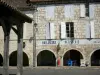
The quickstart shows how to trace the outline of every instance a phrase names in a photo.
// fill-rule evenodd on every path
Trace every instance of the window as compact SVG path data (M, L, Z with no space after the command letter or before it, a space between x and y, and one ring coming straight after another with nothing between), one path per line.
M67 22L66 25L66 31L67 37L74 37L74 29L73 22Z
M89 16L89 6L88 2L85 6L86 10L86 13L85 13L88 18Z
M66 38L73 38L74 36L74 23L72 22L61 22L61 38L65 39Z

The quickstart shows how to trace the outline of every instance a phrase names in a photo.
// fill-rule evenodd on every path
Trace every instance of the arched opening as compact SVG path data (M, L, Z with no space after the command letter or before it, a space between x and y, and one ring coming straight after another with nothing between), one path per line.
M71 61L72 65L70 66L80 66L81 62L81 59L83 59L83 57L81 53L79 51L75 50L70 50L68 51L67 51L63 57L63 62L64 66L68 66L69 65L69 61Z
M91 66L100 66L100 50L96 50L91 56Z
M45 50L43 51L42 51L38 54L37 59L37 66L56 66L56 60L55 56L51 51Z
M0 55L0 66L3 66L3 58L1 54Z
M17 66L17 51L15 51L11 53L9 60L9 66ZM29 66L29 60L27 55L24 51L23 53L23 66Z

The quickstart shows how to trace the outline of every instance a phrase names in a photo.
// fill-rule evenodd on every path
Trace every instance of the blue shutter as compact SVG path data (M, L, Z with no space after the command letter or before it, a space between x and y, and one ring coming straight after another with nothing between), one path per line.
M53 18L54 16L54 8L56 7L52 6L47 6L46 8L45 6L46 14L46 18Z
M85 5L86 4L80 4L80 17L85 17L86 12Z
M74 16L74 6L72 5L70 5L70 18L73 18Z
M89 13L90 19L94 18L94 4L90 4L92 5L89 5Z
M95 34L94 27L94 21L90 21L91 27L91 38L95 38Z
M51 39L55 39L55 30L54 23L50 23L50 37Z
M65 17L69 18L70 16L70 5L65 5L64 10Z
M88 24L90 23L86 24L86 38L90 38L91 37L91 33L90 24Z
M50 39L50 24L49 22L46 26L46 39Z
M61 38L64 39L66 38L66 23L65 22L61 22Z

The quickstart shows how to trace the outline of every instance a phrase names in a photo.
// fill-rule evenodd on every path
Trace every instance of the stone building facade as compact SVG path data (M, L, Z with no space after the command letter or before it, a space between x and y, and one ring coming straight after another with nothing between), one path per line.
M23 39L25 46L23 49L24 54L23 61L25 66L27 66L32 67L34 64L34 56L35 58L35 66L54 66L58 65L61 66L65 66L69 65L67 61L71 59L73 62L72 66L87 66L85 65L92 66L100 66L100 59L99 55L100 51L100 29L99 31L100 25L99 26L100 16L100 4L92 3L90 3L88 8L86 7L84 3L78 3L74 4L66 4L48 5L39 5L36 7L36 11L31 10L27 10L21 11L30 17L34 20L32 24L25 23L24 28L24 36L23 34L24 39ZM17 61L16 53L17 47L16 48L17 40L15 33L11 30L10 43L9 62L10 65L8 66L15 66ZM3 31L1 27L0 29L0 56L1 54L0 59L2 59L0 62L2 63L3 59ZM34 41L34 26L35 22L37 25L35 28L36 32L36 50L37 51L33 50L35 46ZM86 15L87 12L90 15ZM32 54L36 54L36 56L34 55ZM13 62L15 63L10 63Z

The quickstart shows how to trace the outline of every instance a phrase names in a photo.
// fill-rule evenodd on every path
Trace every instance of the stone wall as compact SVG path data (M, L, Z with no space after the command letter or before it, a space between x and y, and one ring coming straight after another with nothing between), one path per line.
M86 32L85 25L89 22L89 18L85 17L86 18L80 18L80 5L78 4L73 5L74 7L74 16L71 18L66 18L64 15L64 5L56 5L54 11L54 17L48 18L46 16L46 12L45 7L47 6L40 6L36 9L38 10L37 12L29 11L31 12L25 11L26 14L31 14L31 16L33 15L33 18L34 20L32 24L26 24L28 25L23 27L27 29L24 29L25 32L24 33L25 37L24 35L25 48L23 48L23 50L27 55L29 59L29 63L31 67L33 64L33 25L36 21L37 25L36 38L39 42L39 40L44 40L42 39L46 40L46 26L48 22L52 22L55 23L55 35L56 33L55 38L57 40L61 40L59 36L60 36L60 32L59 29L62 21L63 22L74 22L74 31L75 35L74 33L75 38L82 38L80 39L86 38ZM75 45L71 44L67 45L60 45L60 49L57 56L57 45L38 45L38 42L36 48L37 56L41 51L46 50L48 50L52 52L52 54L53 52L56 58L58 57L56 56L61 57L61 60L62 64L61 64L63 67L63 57L65 53L69 50L73 50L71 49L77 50L83 55L84 61L88 61L89 64L90 62L90 58L93 52L96 50L100 49L100 43L96 44L79 44ZM99 24L100 16L100 4L95 4L95 8L94 12L95 10L94 18L91 20L94 20L95 24L95 38L100 38L100 28L99 30L100 26ZM15 33L11 30L10 41L10 50L9 55L14 51L18 50L17 49L17 37ZM3 31L1 29L2 29L0 26L0 54L3 56L3 33L2 33ZM34 13L34 15L32 14Z

